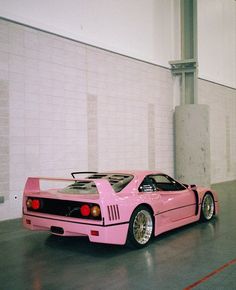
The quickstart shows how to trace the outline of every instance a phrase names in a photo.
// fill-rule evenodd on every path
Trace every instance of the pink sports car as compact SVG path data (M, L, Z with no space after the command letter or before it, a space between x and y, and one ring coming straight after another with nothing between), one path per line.
M88 236L91 242L128 245L138 248L146 246L153 237L170 230L199 220L208 221L219 211L217 194L213 190L193 185L182 184L165 174L155 171L117 171L104 173L86 172L72 172L73 179L41 178L29 177L25 185L23 201L23 222L25 227L32 230L44 230L60 236ZM57 183L56 187L43 189L41 185L42 182ZM75 178L75 175L87 173L87 178ZM63 186L58 186L59 182L63 182Z

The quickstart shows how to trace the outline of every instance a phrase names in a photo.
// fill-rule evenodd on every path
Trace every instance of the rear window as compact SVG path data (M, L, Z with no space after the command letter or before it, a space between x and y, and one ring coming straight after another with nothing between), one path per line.
M97 173L88 177L90 179L105 179L109 181L115 192L119 192L125 188L130 182L133 178L133 176L128 174L115 174L111 173L107 174L101 174Z
M93 181L89 182L85 181L85 182L80 181L76 181L72 184L71 184L65 188L58 191L61 193L78 194L98 194L97 188L94 182Z
M127 186L133 178L133 176L132 175L122 174L116 174L108 173L110 174L103 173L101 174L97 173L84 178L87 179L106 179L110 183L113 188L115 192L119 192ZM60 193L77 194L98 194L97 188L94 182L92 181L76 181L72 184L71 184L63 189L59 190Z

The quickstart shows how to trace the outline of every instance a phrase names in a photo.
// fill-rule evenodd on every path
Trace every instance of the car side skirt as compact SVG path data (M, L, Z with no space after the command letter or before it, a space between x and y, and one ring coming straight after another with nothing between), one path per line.
M198 206L199 210L197 215L192 215L186 218L175 221L172 221L168 223L166 222L163 223L163 218L161 214L155 216L155 227L154 236L156 236L168 231L181 227L185 225L199 221L201 212L201 203L199 203ZM215 205L215 214L216 216L219 212L219 205L218 201L214 201Z

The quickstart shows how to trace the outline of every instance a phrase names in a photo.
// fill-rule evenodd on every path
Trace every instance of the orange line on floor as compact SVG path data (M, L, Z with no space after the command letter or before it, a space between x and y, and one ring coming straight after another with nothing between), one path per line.
M230 266L231 265L236 263L236 259L234 259L230 261L219 268L213 271L206 276L192 284L183 289L184 290L188 290L192 289L202 283L209 279L211 277L222 271L226 268Z

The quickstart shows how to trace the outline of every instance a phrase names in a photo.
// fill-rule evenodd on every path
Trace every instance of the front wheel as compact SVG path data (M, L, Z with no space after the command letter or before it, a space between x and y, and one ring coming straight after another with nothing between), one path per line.
M209 221L213 217L215 209L215 206L213 197L210 193L206 193L204 197L203 197L201 209L201 220L204 221Z
M153 234L153 219L149 209L148 209L144 206L139 206L133 213L130 220L128 233L127 242L128 245L137 248L141 248L147 245L151 239L151 238Z

